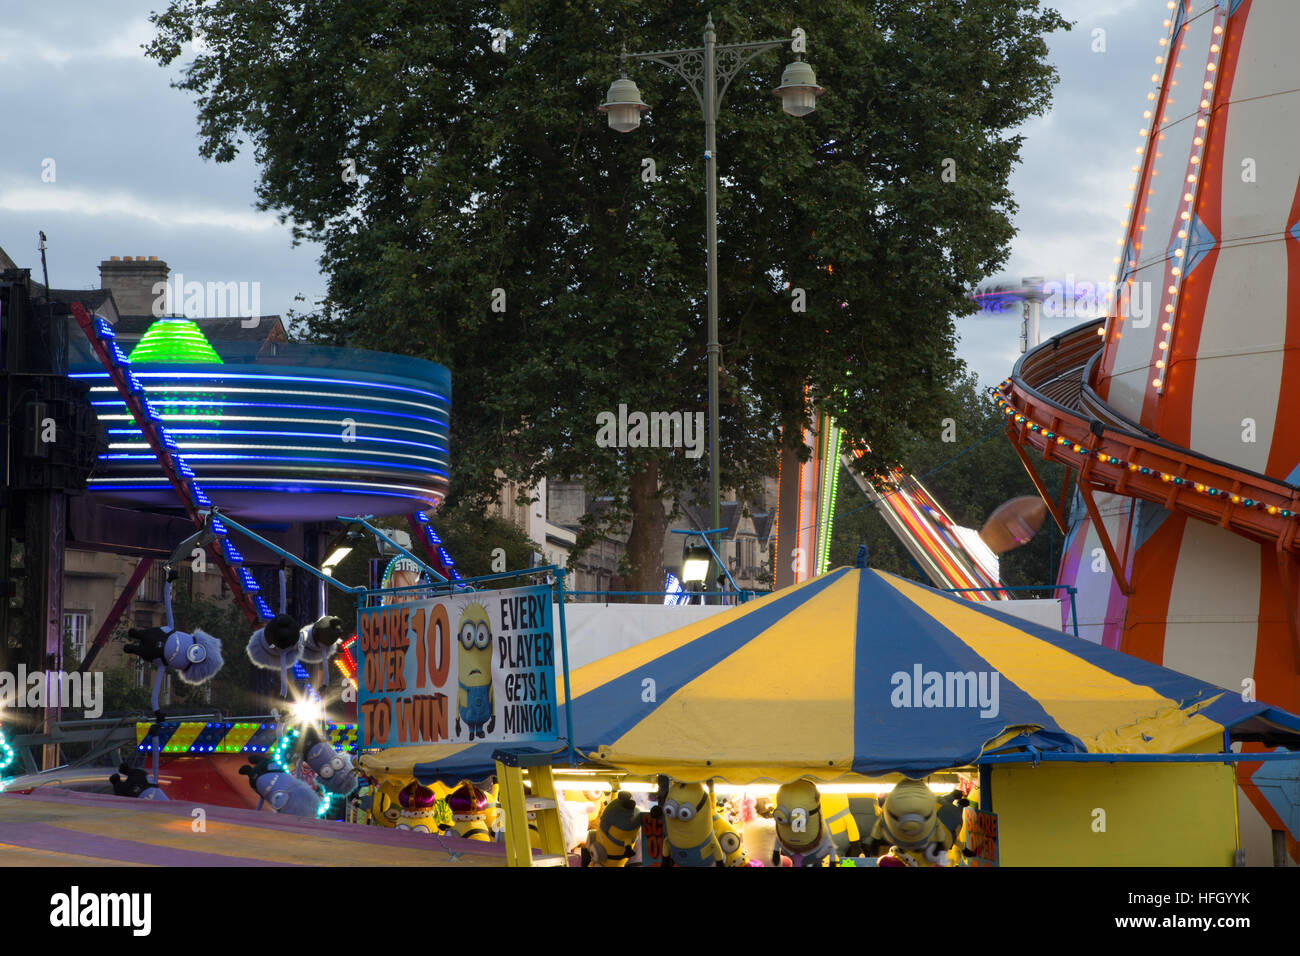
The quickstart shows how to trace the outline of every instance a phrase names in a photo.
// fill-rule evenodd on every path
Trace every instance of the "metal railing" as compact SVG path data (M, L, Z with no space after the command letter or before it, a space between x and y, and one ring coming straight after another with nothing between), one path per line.
M1069 585L1033 585L1005 586L994 588L946 588L941 590L949 592L966 592L975 591L996 593L1014 591L1029 591L1046 590L1051 591L1066 590L1069 600L1073 632L1075 637L1079 637L1076 602L1077 587Z

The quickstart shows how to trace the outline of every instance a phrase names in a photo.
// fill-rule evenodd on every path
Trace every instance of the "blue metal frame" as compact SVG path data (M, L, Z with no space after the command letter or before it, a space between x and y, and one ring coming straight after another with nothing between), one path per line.
M347 594L356 595L363 593L366 589L359 587L352 587L345 585L272 542L249 529L216 509L212 508L201 512L206 523L210 525L215 520L219 520L225 527L239 532L287 561L304 570L333 587Z
M1023 585L1018 586L983 587L979 588L948 588L940 589L946 592L992 592L1038 590L1049 590L1053 591L1063 589L1068 592L1074 636L1079 637L1076 600L1077 588L1070 585Z
M744 603L751 596L758 592L751 592L739 587L710 541L708 535L720 533L726 531L725 527L703 530L684 529L686 530L670 529L671 533L701 537L717 565L722 571L738 598L739 603ZM704 592L726 594L729 592Z
M375 537L414 562L436 582L447 583L448 579L433 568L429 564L395 542L382 531L368 522L367 518L374 516L357 517L338 516L337 520L341 523L351 525L361 525Z

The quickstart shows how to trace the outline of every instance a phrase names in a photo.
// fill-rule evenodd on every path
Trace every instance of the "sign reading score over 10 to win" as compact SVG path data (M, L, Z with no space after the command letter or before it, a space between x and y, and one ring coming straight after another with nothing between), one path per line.
M358 745L366 749L424 743L470 743L476 741L537 741L558 739L555 685L555 645L552 626L552 591L546 586L475 592L368 607L358 610Z

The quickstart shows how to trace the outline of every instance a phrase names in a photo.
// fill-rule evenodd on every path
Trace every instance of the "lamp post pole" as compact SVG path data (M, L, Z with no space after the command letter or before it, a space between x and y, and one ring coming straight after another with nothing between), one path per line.
M706 187L707 304L709 419L709 440L711 508L711 528L720 528L719 404L718 383L720 348L718 336L717 224L716 213L717 171L716 136L717 96L717 78L715 52L716 36L710 13L705 27L704 78L705 163ZM716 581L721 577L722 567L712 567L704 585L707 592L709 580ZM715 551L720 552L720 538L715 544Z
M705 124L707 294L709 421L709 456L712 528L720 528L719 383L720 346L718 328L717 231L716 207L717 193L716 124L720 103L732 79L758 54L790 45L800 58L787 66L775 93L781 97L785 112L802 117L813 110L816 96L821 94L812 68L801 60L805 32L796 28L791 39L719 45L710 13L704 29L704 47L631 54L621 53L622 77L613 83L601 111L609 113L609 126L622 133L637 128L642 110L649 108L641 101L635 83L626 77L627 59L652 61L675 71L687 84L700 104ZM724 570L719 559L712 564L706 583L720 581Z

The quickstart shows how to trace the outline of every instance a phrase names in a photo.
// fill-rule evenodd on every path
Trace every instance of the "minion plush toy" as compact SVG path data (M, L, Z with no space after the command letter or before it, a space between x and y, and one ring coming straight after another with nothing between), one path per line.
M669 785L665 797L661 802L665 828L664 865L695 867L725 865L726 857L715 834L713 809L710 805L710 795L703 784L672 781Z
M792 865L796 867L821 866L838 861L835 846L830 830L823 818L820 795L815 785L807 779L800 779L780 787L777 793L774 814L778 847L773 850L773 865L780 866L782 853L790 858Z
M924 781L905 779L899 783L881 801L876 822L871 835L871 844L875 851L900 851L913 859L920 866L948 866L947 854L954 844L953 834L939 818L939 802Z
M465 783L447 797L447 802L452 814L452 825L443 829L452 829L459 836L465 839L486 842L491 842L493 838L487 820L489 805L489 795L482 790L469 783Z
M730 821L720 812L715 809L713 817L713 826L714 834L724 855L725 865L729 867L743 867L748 865L748 856L740 833Z
M483 738L495 727L495 705L492 678L492 637L490 621L486 607L476 602L467 605L461 617L457 631L460 646L458 654L458 715L455 722L456 736L461 736L461 720L466 724L470 738Z
M349 754L345 752L337 752L327 738L321 736L315 727L311 727L305 736L304 749L304 760L315 774L320 786L330 794L344 796L350 794L358 786L358 777Z
M606 867L623 867L634 854L641 830L643 813L636 805L633 796L626 791L619 791L603 810L597 827L589 832L587 842L582 852L583 865Z
M264 758L256 764L250 764L240 768L239 773L248 776L250 785L274 811L282 814L312 818L317 817L321 799L314 788L288 773L281 767Z
M424 833L434 833L440 828L436 820L436 812L437 797L435 791L413 781L399 791L397 803L400 807L395 829Z

